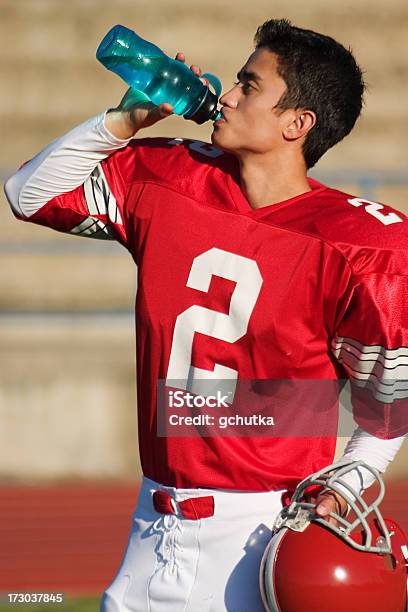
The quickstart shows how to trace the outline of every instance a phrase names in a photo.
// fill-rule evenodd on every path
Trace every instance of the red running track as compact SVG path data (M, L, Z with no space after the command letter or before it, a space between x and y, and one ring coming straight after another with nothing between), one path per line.
M80 485L65 485L45 487L33 487L13 486L0 488L0 592L62 592L72 595L100 595L115 575L125 548L131 524L131 514L135 506L138 487L134 484L121 485L85 483ZM382 506L383 514L395 518L408 533L408 480L388 483L386 499Z
M0 488L0 592L62 592L75 595L101 594L110 582L119 566L131 525L131 514L136 503L138 489L137 485L105 485L86 482L80 485L67 485L43 487L26 487L20 486Z

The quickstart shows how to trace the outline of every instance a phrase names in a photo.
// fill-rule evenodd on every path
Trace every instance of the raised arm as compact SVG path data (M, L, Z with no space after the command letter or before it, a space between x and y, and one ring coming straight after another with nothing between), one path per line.
M74 128L63 136L54 141L32 159L24 165L12 176L5 182L5 191L7 198L14 213L18 218L28 219L41 209L44 205L55 197L73 190L84 183L92 173L98 164L116 150L126 146L130 139L118 139L106 129L104 122L105 112Z
M157 107L129 89L125 96L117 108L97 116L78 126L53 142L31 160L20 168L18 172L9 178L5 184L5 192L14 213L17 217L27 219L54 197L71 191L84 183L101 161L117 150L127 145L129 141L140 129L152 125L161 119L172 114L172 107L168 103Z
M173 110L170 104L155 105L148 101L144 95L129 89L118 106L89 120L73 129L63 136L57 139L23 166L5 182L5 194L16 217L45 225L61 231L104 239L114 237L109 227L109 221L115 222L121 217L116 204L106 185L106 178L100 164L103 160L116 151L126 146L133 137L141 130L172 114ZM54 214L49 210L45 211L43 207L52 202L54 206ZM184 55L178 52L176 59L184 62ZM57 221L55 211L59 204L61 212ZM192 66L193 72L200 74L198 67ZM65 194L71 194L62 201L59 197ZM83 185L83 190L74 192Z

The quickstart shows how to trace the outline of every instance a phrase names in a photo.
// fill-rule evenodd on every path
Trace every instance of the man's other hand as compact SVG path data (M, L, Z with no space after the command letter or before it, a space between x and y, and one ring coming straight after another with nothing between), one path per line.
M332 491L326 491L319 495L316 500L316 510L315 508L316 515L325 520L330 524L338 526L338 521L329 515L333 512L343 517L347 513L348 505L345 499L340 495Z

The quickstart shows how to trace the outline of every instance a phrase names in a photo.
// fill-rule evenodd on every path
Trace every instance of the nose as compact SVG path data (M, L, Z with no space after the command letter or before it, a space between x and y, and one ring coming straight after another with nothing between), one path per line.
M219 101L221 105L226 106L232 108L236 108L238 103L236 94L235 93L237 89L237 86L232 87L232 88L220 97Z

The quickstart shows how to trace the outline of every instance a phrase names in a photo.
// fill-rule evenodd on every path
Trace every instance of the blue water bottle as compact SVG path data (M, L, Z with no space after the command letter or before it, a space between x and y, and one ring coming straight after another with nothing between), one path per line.
M116 73L131 87L144 93L156 105L166 102L172 104L175 113L200 124L208 120L216 121L221 115L217 108L218 98L221 92L221 84L218 78L210 73L203 74L214 88L215 94L183 63L169 57L155 45L141 38L133 31L122 25L116 25L105 35L98 48L96 54L97 59L108 69Z

